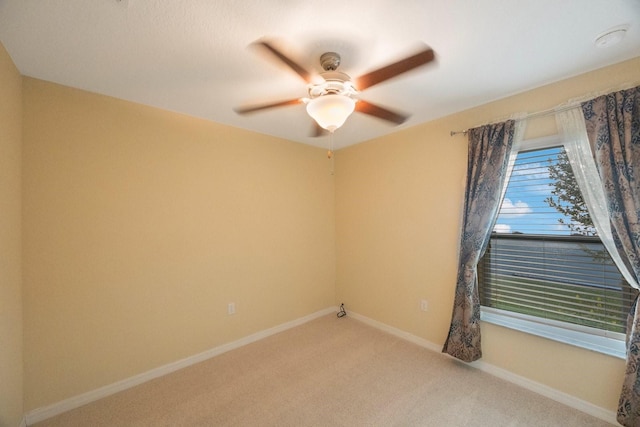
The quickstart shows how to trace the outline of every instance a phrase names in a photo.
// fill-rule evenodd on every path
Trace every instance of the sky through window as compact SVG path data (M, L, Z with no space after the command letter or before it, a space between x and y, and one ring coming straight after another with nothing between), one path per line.
M544 200L552 195L554 181L551 177L549 167L564 160L561 155L564 151L563 147L554 147L540 150L520 152L515 161L512 174L494 228L494 232L505 233L568 235L573 234L567 224L571 223L571 218L561 213ZM564 224L559 221L564 220Z

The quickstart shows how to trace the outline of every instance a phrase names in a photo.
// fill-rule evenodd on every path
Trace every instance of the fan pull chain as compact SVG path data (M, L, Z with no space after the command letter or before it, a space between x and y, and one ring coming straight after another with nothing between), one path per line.
M334 151L334 132L330 132L330 144L329 149L327 153L327 156L330 162L330 175L334 175L335 166Z

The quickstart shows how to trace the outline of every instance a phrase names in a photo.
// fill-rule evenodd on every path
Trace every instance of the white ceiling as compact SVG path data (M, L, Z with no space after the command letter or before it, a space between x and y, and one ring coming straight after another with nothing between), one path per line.
M317 146L327 146L328 137L310 138L312 123L301 104L240 116L232 108L244 105L303 97L307 94L306 82L271 56L249 48L250 43L262 38L276 40L281 49L310 71L321 71L318 58L324 51L335 51L343 55L340 70L354 77L412 54L418 42L426 43L436 51L436 62L360 92L361 99L413 116L399 127L356 112L335 134L335 148L344 147L510 95L640 55L640 0L351 0L171 0L0 0L0 38L21 74ZM595 47L595 37L616 26L627 26L626 38L620 43L604 49Z

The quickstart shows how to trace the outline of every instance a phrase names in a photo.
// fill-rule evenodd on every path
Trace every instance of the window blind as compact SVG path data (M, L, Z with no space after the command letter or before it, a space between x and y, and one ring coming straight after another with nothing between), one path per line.
M619 333L626 331L626 317L636 293L625 281L598 237L591 224L563 147L522 152L517 156L488 248L478 267L481 305L553 321Z

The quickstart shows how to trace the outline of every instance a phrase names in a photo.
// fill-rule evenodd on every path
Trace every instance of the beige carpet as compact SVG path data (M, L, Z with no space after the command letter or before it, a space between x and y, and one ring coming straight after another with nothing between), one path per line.
M375 329L349 317L340 318L330 315L109 397L42 422L36 426L366 426L581 426L610 426L607 423L436 353Z

